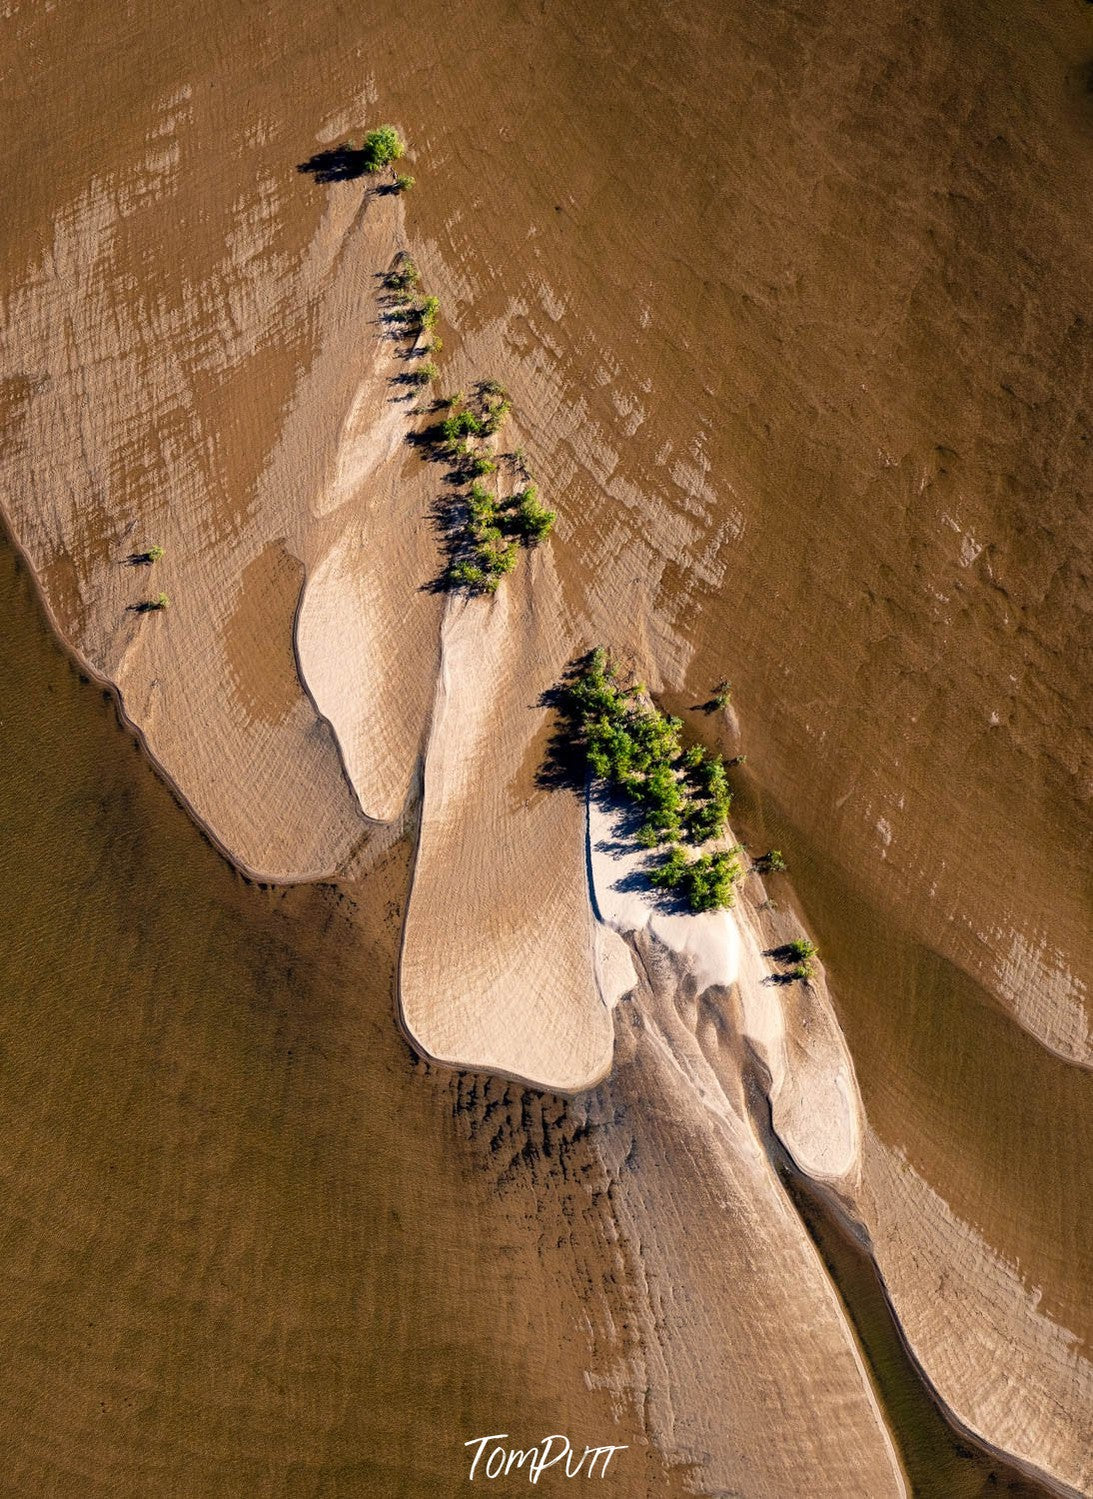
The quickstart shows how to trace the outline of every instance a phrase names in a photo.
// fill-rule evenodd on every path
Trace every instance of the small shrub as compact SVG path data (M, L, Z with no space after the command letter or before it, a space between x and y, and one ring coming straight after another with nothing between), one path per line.
M514 526L522 540L529 546L536 545L550 533L556 519L556 512L545 508L538 500L538 492L535 484L530 484L524 490L514 497L516 504Z
M440 306L438 297L427 295L417 309L420 325L423 329L430 330L434 328L438 319Z
M511 400L501 383L492 379L480 381L478 389L483 411L483 425L485 433L494 434L500 430L508 416L511 409Z
M435 363L429 360L419 367L416 374L419 383L430 383L436 380L439 376L439 370Z
M727 706L731 696L731 686L724 678L714 689L711 701L715 709L722 710Z
M397 175L393 185L396 192L401 193L409 190L413 188L415 184L415 178L411 175Z
M476 564L466 560L462 560L453 565L450 572L450 576L457 584L474 589L482 586L485 580L485 572Z
M806 982L812 979L815 973L815 967L811 960L807 960L795 965L789 972L789 978L793 980Z
M487 564L491 571L500 576L510 573L515 569L518 560L516 548L509 542L493 543Z
M158 611L168 608L171 601L166 593L160 593L154 599L150 601L148 606L151 610Z
M686 877L686 892L692 911L700 912L732 906L734 902L733 885L740 878L742 871L740 865L732 854L726 851L701 856L689 865Z
M785 872L787 866L781 850L772 849L762 856L757 862L762 872L767 873L778 873Z
M480 436L483 429L480 419L468 408L463 407L451 411L450 415L441 423L441 431L444 439L454 452L459 441L469 435ZM458 398L453 398L452 406L456 405Z
M808 962L817 955L818 950L815 944L808 939L797 939L785 945L785 956L799 962Z
M155 563L161 560L164 555L164 549L157 544L150 547L145 554L147 560L151 563Z
M496 471L497 464L491 459L483 455L478 455L473 460L471 464L471 469L474 474L478 476L491 474Z

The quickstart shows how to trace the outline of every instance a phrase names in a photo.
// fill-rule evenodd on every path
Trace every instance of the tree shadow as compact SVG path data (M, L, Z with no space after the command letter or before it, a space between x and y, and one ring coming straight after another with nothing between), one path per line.
M159 556L153 549L142 552L132 552L123 560L122 565L131 566L149 566L159 560Z
M336 147L322 150L297 166L298 172L312 176L317 184L354 180L372 174L369 154L362 149L343 144Z
M399 387L409 387L413 390L422 390L429 383L427 378L419 371L410 371L399 373L388 378L388 385ZM410 355L403 357L414 357Z
M654 850L648 855L646 864L629 872L612 882L611 889L620 893L637 894L660 913L681 915L694 914L686 897L677 889L659 887L653 883L650 877ZM627 847L627 853L633 853L633 845ZM598 849L604 848L604 844L597 844Z
M795 950L793 944L783 944L763 951L762 955L784 963L801 961L801 953Z
M127 606L127 612L131 612L142 615L147 614L164 612L166 606L158 601L152 600L145 600Z
M587 760L579 729L580 716L573 692L574 685L588 669L593 652L587 652L569 662L559 682L544 691L537 701L537 706L552 709L556 717L543 761L536 773L535 782L538 787L548 790L566 789L584 796L588 774Z
M418 450L423 461L439 464L445 463L448 456L445 452L443 446L445 440L442 425L438 422L420 431L412 431L406 434L405 440L407 444ZM431 413L445 409L446 402L434 401L430 409ZM451 475L446 475L446 482L451 482Z
M472 549L469 537L469 507L464 496L437 495L430 509L431 518L440 542L443 564L441 571L422 586L422 590L436 595L460 591L460 586L453 577L454 570L461 562L469 559Z

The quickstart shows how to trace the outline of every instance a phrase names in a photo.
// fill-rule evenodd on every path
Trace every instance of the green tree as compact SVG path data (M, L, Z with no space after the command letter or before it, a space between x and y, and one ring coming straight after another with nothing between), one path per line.
M394 126L385 125L366 133L362 146L363 164L366 171L372 174L379 171L404 155L405 147Z
M539 502L537 485L529 484L514 497L515 503L514 527L526 544L535 545L544 540L553 528L556 518L556 512L548 509Z

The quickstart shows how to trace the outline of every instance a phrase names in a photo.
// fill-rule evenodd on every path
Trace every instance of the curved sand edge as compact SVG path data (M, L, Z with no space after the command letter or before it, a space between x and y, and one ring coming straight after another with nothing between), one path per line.
M699 922L700 938L670 947L645 899L635 902L623 855L596 847L614 827L611 807L598 814L593 797L589 852L599 876L594 892L602 916L628 928L640 976L634 999L616 1012L617 1064L604 1089L604 1107L629 1122L632 1143L624 1160L611 1161L611 1208L627 1282L637 1288L625 1303L625 1317L641 1329L616 1384L639 1402L652 1441L680 1462L693 1464L696 1489L772 1496L801 1493L875 1499L909 1492L890 1431L845 1312L753 1126L746 1092L751 1053L734 1000L736 981L702 984L704 976L731 979L739 942L727 912ZM664 1234L665 1223L686 1223L685 1234ZM673 939L695 918L680 915Z
M1075 1336L1038 1309L1038 1297L972 1227L961 1220L898 1152L882 1144L870 1129L865 1143L863 1183L855 1208L869 1232L871 1252L904 1341L951 1424L1058 1494L1079 1497L1093 1492L1093 1450L1082 1439L1084 1418L1093 1406L1093 1364L1080 1352Z
M674 911L645 887L644 873L651 857L633 838L631 810L598 788L590 787L587 799L587 841L590 887L598 914L609 927L625 935L644 933L672 958L681 987L696 994L733 989L739 1011L741 1039L765 1070L777 1133L805 1173L846 1188L857 1181L864 1116L852 1060L822 984L788 985L777 983L777 971L762 952L764 938L775 941L773 922L762 923L744 884L733 908L696 914Z
M149 766L163 782L203 835L244 878L259 884L303 884L331 878L337 873L336 869L273 875L250 866L223 840L152 749L142 726L128 713L123 691L117 683L97 669L73 644L61 626L40 578L20 541L5 507L0 501L0 516L8 541L31 580L38 603L48 621L55 642L77 671L110 695L122 726L136 741Z
M384 794L374 797L335 702L308 681L307 609L311 577L368 510L382 514L408 454L393 441L373 446L372 465L361 465L356 414L371 409L395 437L409 406L389 389L396 357L377 297L377 277L403 243L400 201L347 182L314 199L314 212L293 216L276 211L296 182L264 179L232 206L234 230L196 275L177 274L178 307L166 330L139 299L121 300L112 319L97 316L124 248L139 254L181 189L176 167L167 164L147 181L140 161L87 185L9 300L11 359L48 373L25 387L18 424L0 459L8 527L33 575L52 626L83 670L116 692L125 721L210 841L248 877L281 884L324 879L350 866L381 814L401 812L419 749L421 720L408 727L431 687L429 652L415 650L438 613L432 598L406 590L421 609L388 676L401 672L404 690L372 705L373 733L384 742ZM211 308L223 310L203 343L166 335L209 320ZM267 405L238 405L239 379L263 382ZM124 565L154 542L164 550L154 568ZM160 590L171 596L164 613L133 612ZM133 208L125 194L135 180L144 184ZM389 603L402 578L382 591Z
M424 761L420 828L400 953L398 989L401 1022L414 1045L426 1056L449 1066L494 1072L532 1086L571 1096L592 1087L610 1071L613 1047L612 1007L628 977L617 950L605 949L588 897L583 866L581 801L538 785L539 745L550 726L543 695L557 681L555 663L566 658L564 614L548 550L529 553L507 585L492 600L449 596L442 632L441 663Z
M924 1182L911 1195L900 1185L909 1170L880 1169L889 1156L868 1128L849 1052L820 971L810 984L774 984L763 950L802 934L796 918L763 909L756 875L741 884L733 911L673 920L694 925L686 945L631 877L648 857L625 835L626 813L611 797L593 791L588 798L589 863L598 913L648 953L644 968L672 990L692 1034L671 1048L677 1060L696 1041L713 1073L700 1064L678 1069L693 1094L741 1149L745 1114L725 1106L744 1075L747 1052L760 1062L773 1131L800 1171L826 1192L840 1217L848 1209L868 1227L868 1246L897 1327L934 1400L953 1429L1059 1495L1082 1495L1093 1486L1090 1458L1076 1441L1082 1410L1093 1406L1093 1367L1077 1352L1074 1336L1041 1314L1018 1278L970 1229L958 1223ZM936 1262L938 1276L961 1281L960 1295L932 1292L933 1277L921 1273L926 1260ZM1015 1400L1012 1376L1015 1363L1022 1371L1022 1388L1036 1394ZM739 1030L733 1034L729 998L735 1001ZM643 1033L657 1030L644 1018ZM674 1106L684 1107L677 1087Z

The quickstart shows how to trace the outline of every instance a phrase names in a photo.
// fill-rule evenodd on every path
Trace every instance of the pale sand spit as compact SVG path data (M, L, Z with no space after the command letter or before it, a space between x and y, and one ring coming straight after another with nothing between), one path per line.
M493 601L450 599L443 628L441 666L425 763L421 826L400 966L400 1003L405 1026L425 1054L452 1064L492 1070L566 1093L586 1088L604 1076L610 1066L612 1042L611 1006L629 974L614 958L601 969L595 955L604 950L586 892L582 837L583 807L577 796L552 794L534 783L550 715L539 699L555 680L550 663L564 655L560 603L548 553L532 555Z

